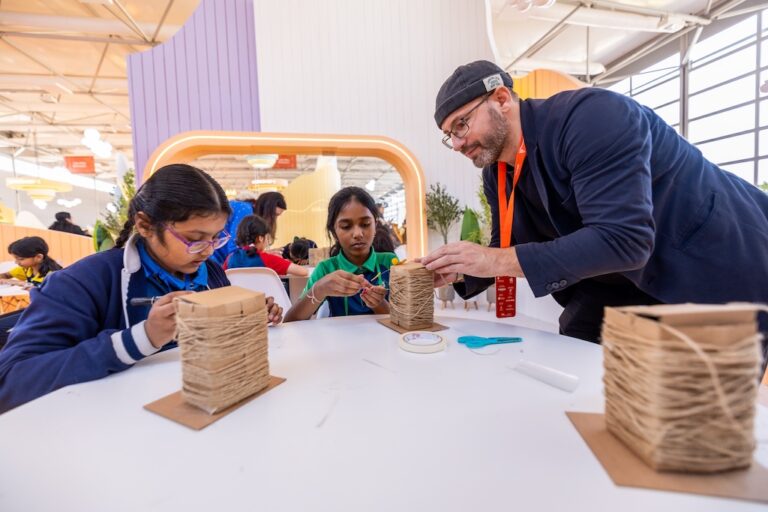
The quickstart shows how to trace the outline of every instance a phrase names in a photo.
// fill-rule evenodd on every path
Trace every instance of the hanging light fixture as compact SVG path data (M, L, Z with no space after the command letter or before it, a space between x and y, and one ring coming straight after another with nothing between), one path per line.
M40 178L28 177L10 177L6 179L6 187L12 189L26 192L30 199L38 201L52 201L57 193L62 192L68 192L72 190L72 184Z
M257 155L249 155L245 157L248 164L257 169L267 169L273 167L278 159L279 155L275 154L261 154Z

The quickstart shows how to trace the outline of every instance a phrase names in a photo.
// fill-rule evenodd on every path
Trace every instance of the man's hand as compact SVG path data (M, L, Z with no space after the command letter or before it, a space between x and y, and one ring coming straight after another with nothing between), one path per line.
M428 255L418 260L425 265L427 269L432 270L436 272L435 280L437 285L441 282L437 275L443 276L446 281L450 278L456 279L455 273L465 274L477 277L493 277L506 275L517 277L524 277L523 273L516 255L515 247L502 249L485 247L474 243L463 241L448 244L439 248Z

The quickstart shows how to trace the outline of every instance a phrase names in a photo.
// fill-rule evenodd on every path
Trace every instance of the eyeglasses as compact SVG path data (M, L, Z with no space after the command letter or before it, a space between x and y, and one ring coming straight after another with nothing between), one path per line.
M453 142L453 137L461 139L465 137L468 134L470 127L468 120L472 113L489 98L494 91L491 91L485 95L483 99L471 109L461 118L460 118L455 122L453 127L442 139L442 144L449 149L454 149Z
M187 252L191 254L197 254L206 250L210 247L214 250L221 248L230 240L231 235L225 231L222 231L219 236L214 240L208 241L204 240L194 241L189 241L173 229L169 224L164 227L178 240L187 246Z

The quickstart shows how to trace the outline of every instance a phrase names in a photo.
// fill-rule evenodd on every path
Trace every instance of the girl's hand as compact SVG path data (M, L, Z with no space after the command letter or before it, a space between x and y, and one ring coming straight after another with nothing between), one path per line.
M361 275L356 275L342 270L338 270L325 276L316 283L314 293L315 297L319 300L323 300L329 296L338 297L352 296L359 292L363 288L370 288L373 286Z
M361 298L364 304L373 309L377 307L382 304L385 300L387 289L382 286L374 286L364 289L361 293Z
M166 344L174 339L176 328L176 313L173 301L174 298L193 293L189 291L177 291L165 295L161 297L152 305L147 319L144 325L145 331L152 345L156 348L161 348Z
M281 323L282 319L283 309L275 302L273 297L266 297L266 303L268 319L268 323L275 325Z

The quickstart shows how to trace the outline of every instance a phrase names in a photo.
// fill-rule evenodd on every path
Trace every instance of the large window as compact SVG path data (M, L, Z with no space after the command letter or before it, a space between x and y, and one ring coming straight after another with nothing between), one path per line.
M768 9L743 20L696 44L692 49L689 68L681 70L686 74L688 87L682 101L687 101L687 123L681 123L681 77L680 55L676 54L640 72L613 85L610 89L629 96L655 110L661 117L695 144L710 161L752 183L759 184L768 182L768 27ZM766 93L760 91L760 84L766 84Z

